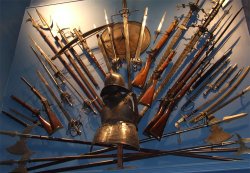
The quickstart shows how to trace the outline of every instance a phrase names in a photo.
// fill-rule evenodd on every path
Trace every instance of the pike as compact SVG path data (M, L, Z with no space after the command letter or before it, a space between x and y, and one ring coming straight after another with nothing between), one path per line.
M161 32L161 29L165 19L166 13L166 11L165 11L162 17L157 29L154 33L154 35L155 33L153 42L154 44L157 38Z
M91 85L91 88L86 88L85 86L78 77L68 64L64 59L62 56L59 55L57 56L61 62L71 75L74 79L77 84L79 85L82 90L87 96L90 100L95 100L93 103L98 111L102 110L100 106L104 104L102 102L101 100L95 92ZM29 19L32 23L32 24L37 30L49 46L55 54L58 54L57 48L55 46L48 38L45 33L44 33L36 22L28 12L27 12L30 18ZM90 85L86 78L85 77L86 81L86 85L88 84ZM71 61L74 63L76 62ZM88 90L90 89L90 91ZM94 94L94 98L93 96ZM96 97L96 101L95 99Z
M180 135L180 134L192 131L203 128L212 126L218 124L224 123L225 122L229 122L236 119L242 118L248 115L247 113L239 113L239 114L224 116L222 119L211 122L209 122L205 124L203 124L196 126L185 129L175 131L167 133L162 135L162 138L165 138L176 135ZM154 141L155 139L156 138L149 137L147 138L142 139L141 138L140 143L145 143L150 141Z
M203 52L209 45L210 41L211 43L212 38L209 39L211 40L207 40L200 50L197 52L195 56L186 68L172 88L168 91L173 93L172 90L174 91L178 91L177 87L175 86L177 85L182 86L177 83L183 82L189 79L201 65L202 64L204 64L209 58L209 54L213 51L215 46L222 37L226 32L230 26L242 9L243 8L241 8L230 21L229 23L224 29L221 33L216 39L216 40L212 42L212 44L206 52L205 57L204 55L194 67L193 64L199 59ZM155 100L156 99L158 95L166 84L170 78L166 76L166 77L159 87L158 88L154 95L153 100ZM142 118L143 116L148 109L149 108L145 107L141 110L140 115ZM219 20L219 21L214 28L211 33L213 33L217 28L221 22L223 20ZM228 12L227 12L222 15L228 14ZM228 41L229 37L228 39L225 41ZM174 95L176 94L171 94Z
M84 49L86 54L88 58L89 57L90 57L96 65L97 67L101 72L104 77L106 76L106 72L105 72L95 56L91 49L90 49L88 44L87 43L86 38L85 40L82 36L82 32L80 30L78 31L75 27L73 30L76 36L79 40L81 45L82 45L83 51Z
M121 61L119 57L118 56L114 41L113 32L113 27L112 30L110 26L109 26L107 27L110 40L110 42L111 44L114 57L112 62L113 62L114 65L116 70L118 70L119 69L121 64L120 64L121 62L119 61ZM106 24L109 25L109 22L108 17L105 9L104 11ZM103 50L102 53L104 53ZM105 53L106 55L108 54L106 53ZM100 45L99 46L100 48Z
M242 96L248 92L249 90L250 92L250 86L249 86L244 89L239 93L235 96L229 99L228 101L224 102L223 102L238 86L242 81L243 79L242 80L238 80L230 89L219 98L218 99L216 102L211 105L206 109L190 120L190 123L196 123L202 119L212 114L226 106L238 98Z
M236 80L239 76L243 70L243 68L242 68L222 89L218 91L218 93L209 99L205 102L190 113L182 116L179 120L176 121L175 126L176 127L178 128L182 122L186 122L189 117L190 117L201 110L206 107L213 101L218 98L227 90L228 90L229 87L232 86L232 85ZM248 73L250 69L249 66L241 76L240 75L239 81L244 79Z
M123 26L124 30L125 44L125 54L127 66L127 71L128 85L128 89L131 90L131 64L130 66L131 56L130 47L129 38L130 40L129 35L129 28L128 23L129 9L127 8L127 4L126 0L122 0L122 10Z
M167 42L171 35L174 31L178 24L178 19L174 19L173 21L162 36L161 38L153 48L153 49L150 50L148 54L145 66L144 66L136 76L133 81L132 84L134 87L143 88L146 82L147 76L149 72L151 65L158 55L159 55L165 44Z
M135 71L137 71L138 67L140 68L142 64L142 61L140 57L142 46L142 44L144 36L144 32L146 25L147 16L148 14L147 15L148 11L148 7L146 7L144 11L144 14L141 26L140 33L137 45L136 54L135 52L135 56L134 59L133 57L131 61L133 65Z
M68 113L64 108L60 101L57 97L52 88L51 88L46 80L42 74L38 71L37 72L38 76L49 92L59 107L65 118L67 119L68 123L68 130L69 134L73 137L78 135L82 135L81 134L80 128L82 127L82 122L81 124L80 120L77 120L71 117Z
M52 128L50 123L45 120L41 115L40 111L38 109L34 108L30 105L26 103L19 98L13 95L11 95L11 98L24 107L31 112L36 116L43 127L48 134L49 135L51 135L53 132Z
M50 121L51 126L53 133L59 129L63 128L63 127L60 121L56 115L55 114L50 107L50 105L47 99L34 87L29 83L28 82L24 77L21 77L22 81L26 84L37 97L42 104L48 117Z
M34 53L38 59L39 61L42 65L45 70L50 78L53 82L57 89L57 90L59 93L62 101L67 103L68 105L73 106L72 99L69 93L62 90L61 86L59 84L50 72L48 68L47 68L45 64L40 57L39 58L38 52L36 52L34 48L31 45L31 48ZM39 48L40 51L41 49L33 39L32 40L33 42L36 47Z
M227 80L237 67L237 64L236 64L233 66L231 65L223 72L221 74L215 82L208 85L207 84L208 88L203 94L205 96L207 96L212 89L214 91L221 87L222 84Z
M49 65L53 71L56 77L60 77L59 79L65 83L65 80L75 92L82 100L85 107L87 107L93 111L96 115L97 113L93 107L92 104L93 101L90 101L82 96L75 87L65 76L57 67L50 59L48 56L34 40L32 38L32 40L35 46L39 51L40 53L44 58L44 59ZM46 65L40 61L42 63L42 65L47 72L46 68L47 69ZM40 60L40 57L37 56L39 59ZM62 94L65 95L67 96L67 94Z

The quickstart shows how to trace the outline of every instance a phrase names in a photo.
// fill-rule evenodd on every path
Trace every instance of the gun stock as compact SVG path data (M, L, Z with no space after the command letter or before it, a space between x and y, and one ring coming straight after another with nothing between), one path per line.
M20 99L13 95L11 95L11 98L24 107L30 111L36 116L43 127L48 134L49 135L51 135L53 132L52 128L49 122L48 122L40 115L40 111L39 110L34 108L30 105L26 103Z

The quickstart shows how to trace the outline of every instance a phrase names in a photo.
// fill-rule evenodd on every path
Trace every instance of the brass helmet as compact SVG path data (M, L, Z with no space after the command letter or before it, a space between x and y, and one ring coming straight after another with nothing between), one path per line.
M112 97L112 100L105 102L105 105L100 113L101 117L102 125L97 131L94 137L93 142L95 144L121 144L126 145L132 147L136 149L139 149L139 140L137 130L138 112L136 100L136 97L134 93L130 92L131 93L124 94L120 96L122 98L114 99Z
M129 92L129 90L125 87L125 83L123 78L120 74L112 72L112 73L107 74L104 84L104 88L102 90L100 95L101 95L102 98L104 95L111 94L117 91L122 92Z

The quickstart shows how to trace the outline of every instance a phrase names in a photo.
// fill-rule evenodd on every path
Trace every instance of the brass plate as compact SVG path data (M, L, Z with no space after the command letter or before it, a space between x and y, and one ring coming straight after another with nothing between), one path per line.
M123 28L123 23L121 22L114 24L111 29L113 32L113 34L114 42L117 54L121 59L124 59L125 57L125 44ZM137 44L140 34L141 23L139 22L133 21L129 21L129 30L130 48L131 58L133 58L135 54L137 46ZM101 35L101 36L104 41L107 52L109 57L113 59L114 57L113 51L110 40L108 32L108 29L105 29ZM151 37L149 29L146 27L145 27L141 53L143 53L148 47L150 43L151 39Z

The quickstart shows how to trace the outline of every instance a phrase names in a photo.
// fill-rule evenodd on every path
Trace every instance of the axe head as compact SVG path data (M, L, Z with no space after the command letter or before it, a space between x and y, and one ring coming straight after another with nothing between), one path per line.
M22 140L22 139L18 141L17 140L16 144L13 145L5 149L10 153L16 155L22 155L27 154L32 152L28 149L28 148L25 142L25 140Z
M15 173L28 173L27 169L26 168L26 163L28 162L24 161L25 160L27 160L31 158L29 157L33 154L31 152L29 153L27 153L21 156L23 157L19 160L21 161L23 161L25 162L22 162L18 163L18 167L17 167L13 170L10 172Z
M210 130L211 132L211 134L205 139L205 143L206 142L210 144L215 144L220 143L229 139L233 136L232 135L226 132L220 127L217 125L213 125Z

